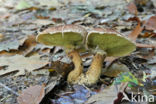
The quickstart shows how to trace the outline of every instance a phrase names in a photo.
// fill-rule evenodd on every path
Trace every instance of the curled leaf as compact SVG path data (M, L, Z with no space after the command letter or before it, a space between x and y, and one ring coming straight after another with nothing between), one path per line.
M134 42L142 31L143 29L142 25L141 27L141 22L139 18L131 18L128 20L135 20L139 23L138 24L134 29L129 35L129 38L133 40Z
M145 28L148 30L156 30L156 16L151 16L153 17L150 17L147 21L145 25Z

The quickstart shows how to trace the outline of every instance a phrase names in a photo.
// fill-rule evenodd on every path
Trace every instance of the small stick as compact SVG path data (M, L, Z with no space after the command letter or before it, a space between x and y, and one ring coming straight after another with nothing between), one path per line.
M0 82L0 86L4 87L6 89L11 92L17 96L19 96L19 94L18 93L14 91L10 88Z

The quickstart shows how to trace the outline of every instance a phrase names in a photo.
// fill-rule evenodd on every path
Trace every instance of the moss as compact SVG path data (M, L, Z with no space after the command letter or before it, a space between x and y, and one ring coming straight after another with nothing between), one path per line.
M90 34L88 38L88 42L87 43L90 48L95 49L97 47L97 43L99 48L105 50L103 51L107 52L107 55L110 56L123 56L129 54L133 51L134 51L136 47L132 42L127 40L128 39L124 39L123 37L118 36L115 34L102 34L94 33Z
M68 48L72 48L77 47L82 44L83 38L79 33L69 32L67 32L63 34L60 32L61 33L49 34L40 34L38 38L38 40L39 42L44 44L46 45L61 46Z

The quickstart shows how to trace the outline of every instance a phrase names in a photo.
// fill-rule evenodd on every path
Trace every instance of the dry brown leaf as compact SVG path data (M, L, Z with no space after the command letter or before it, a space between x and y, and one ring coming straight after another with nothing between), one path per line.
M36 39L35 41L35 36L34 35L30 35L25 38L27 40L24 40L23 44L17 49L19 50L10 50L9 52L4 50L2 51L0 51L0 56L12 56L18 54L23 54L24 56L31 52L37 44Z
M134 21L134 20L138 22L138 24L134 29L129 35L130 36L128 36L131 40L136 41L137 38L142 31L143 29L143 27L141 27L141 22L139 18L135 17L133 18L131 18L127 21ZM136 42L136 46L140 48L156 48L154 45L143 44L137 43ZM143 20L143 25L145 23ZM156 19L156 18L155 17L155 19ZM153 20L153 22L154 22L154 21ZM147 24L147 23L146 22L146 24ZM156 26L156 25L155 24L155 26Z
M18 96L17 100L19 104L39 104L44 96L45 94L44 87L45 89L44 85L40 86L41 85L34 85L36 86L32 86L22 91L22 93Z
M156 30L156 16L151 16L153 17L150 17L147 21L145 25L145 28L148 30Z
M129 70L127 66L123 64L118 63L114 63L110 65L106 68L102 70L102 75L105 75L111 77L117 77L120 73L125 72L129 72Z
M53 63L52 61L52 65L51 69L53 69L59 74L65 77L67 76L70 71L72 71L73 67L74 68L73 64L70 63L70 64L64 62L58 61L54 61Z
M23 44L26 39L25 37L21 39L20 40L14 37L8 37L10 38L4 37L0 42L0 51L8 51L12 49L15 50L17 50L19 47L20 46Z
M95 95L94 94L91 98L90 97L86 103L87 104L92 104L90 103L99 104L113 104L115 99L117 98L117 92L114 85L113 86L106 88L101 92Z
M128 20L134 20L135 20L139 23L138 24L134 29L129 35L128 37L134 41L135 41L141 32L142 32L143 28L141 25L141 23L140 19L135 17L134 19L133 18Z
M142 35L141 36L141 37L146 38L151 38L156 37L156 33L150 32L146 32Z
M36 39L37 38L33 35L29 35L27 39L25 41L22 47L20 47L20 51L19 54L23 54L25 56L33 50L37 44ZM23 48L24 47L26 48Z
M138 12L137 9L136 5L132 2L130 2L127 7L130 13L135 14L133 15L137 15Z
M14 55L16 56L7 57L3 57L5 56L0 57L0 66L8 66L5 70L3 69L0 70L0 75L3 75L11 72L18 71L18 73L16 73L16 77L18 75L23 75L25 74L25 70L28 70L26 71L30 72L34 70L42 67L48 64L48 59L41 59L39 55L35 55L30 57L25 57L21 55Z
M119 92L121 92L122 93L125 89L127 87L127 83L121 83L123 84L119 85L119 90L118 92L117 89L116 90L115 85L113 85L109 87L106 88L99 93L95 95L94 95L88 99L88 101L84 104L93 104L91 103L98 104L120 104L118 103L114 103L117 102L116 100L122 100L122 98L120 99L117 97L118 93Z

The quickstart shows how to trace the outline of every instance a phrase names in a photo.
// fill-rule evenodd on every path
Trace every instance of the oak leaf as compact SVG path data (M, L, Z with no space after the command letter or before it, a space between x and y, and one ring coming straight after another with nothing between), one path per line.
M13 72L18 71L15 75L16 76L20 75L24 75L25 74L25 70L28 70L26 71L30 72L34 70L42 67L48 64L48 59L41 59L39 55L35 55L30 57L25 57L21 55L14 55L16 56L6 57L0 57L0 66L7 66L5 70L3 69L0 70L0 75L2 75Z

